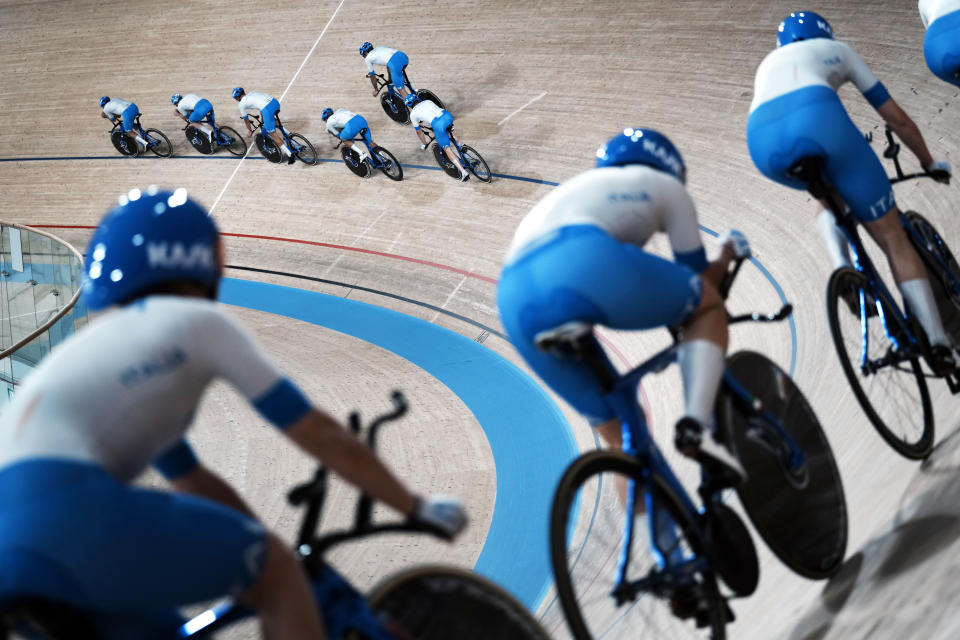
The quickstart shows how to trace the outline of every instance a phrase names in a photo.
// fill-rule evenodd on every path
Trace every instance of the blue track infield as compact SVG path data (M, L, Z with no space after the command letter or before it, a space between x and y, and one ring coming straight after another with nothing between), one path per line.
M384 308L339 297L272 284L227 278L222 281L219 300L227 304L277 314L321 326L370 342L413 363L443 383L468 407L484 430L493 454L496 472L497 491L492 521L474 570L497 581L534 611L552 582L548 550L548 514L553 492L566 465L579 453L570 428L561 411L536 381L496 352L454 332L419 319ZM412 413L416 416L417 398L411 397Z

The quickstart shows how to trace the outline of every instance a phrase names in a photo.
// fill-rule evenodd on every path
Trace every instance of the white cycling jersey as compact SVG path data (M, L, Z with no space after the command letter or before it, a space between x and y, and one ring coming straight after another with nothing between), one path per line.
M505 259L505 267L552 238L559 228L574 225L591 225L599 227L618 240L642 247L656 231L667 233L674 254L688 254L702 248L695 207L683 184L671 175L644 165L632 165L623 167L602 167L584 172L557 187L534 207L520 223Z
M925 28L927 28L937 19L947 14L960 10L960 0L919 0L918 4L918 8Z
M334 135L339 135L349 120L357 114L344 109L338 109L327 119L325 127L326 131Z
M254 109L261 111L267 104L273 100L273 97L265 93L257 91L252 91L244 94L239 103L240 114L243 119L247 119L249 109Z
M124 110L134 103L117 98L113 98L104 105L102 111L113 118L121 116Z
M398 50L383 46L377 46L369 52L367 56L364 59L368 72L369 73L375 73L374 65L386 66L390 59Z
M17 391L12 403L0 414L0 468L25 459L50 458L84 461L100 465L121 482L131 480L182 438L208 385L218 378L225 379L267 416L276 415L276 408L265 407L278 386L291 386L255 343L247 331L214 303L204 299L154 295L117 310L97 320L53 350Z
M195 109L196 105L201 99L200 97L195 94L189 93L184 95L183 95L180 101L176 106L177 110L185 117L189 116L191 112Z
M440 107L430 100L423 100L414 105L410 112L410 116L411 124L415 129L419 128L421 124L425 124L429 125L436 118L442 115L443 111Z
M826 86L835 90L848 81L852 81L862 94L866 94L878 84L878 79L855 50L846 43L826 38L815 38L788 44L771 51L758 67L755 78L754 96L750 109L751 113L759 106L781 96L809 86Z

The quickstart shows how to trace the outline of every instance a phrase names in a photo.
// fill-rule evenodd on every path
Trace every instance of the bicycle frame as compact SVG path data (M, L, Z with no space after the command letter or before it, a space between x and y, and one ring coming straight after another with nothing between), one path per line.
M277 127L277 131L279 131L284 142L292 151L295 156L300 150L302 150L302 146L296 143L285 129L278 115L275 118ZM257 114L251 114L257 123L253 130L253 135L255 135L258 129L262 129L263 125L263 121L261 116ZM263 130L264 139L270 138L270 133ZM271 144L273 143L271 137Z
M455 149L458 157L463 167L466 168L472 165L462 152L462 145L455 137L451 130L449 135L452 145ZM421 127L428 139L427 145L435 141L435 136L432 128L428 125L423 124Z
M392 81L392 77L389 81L383 74L376 74L376 78L379 78L379 85L377 89L377 96L385 87L391 97L401 97L398 91L394 88L394 84ZM411 93L416 94L416 91L409 79L405 71L404 72L404 87Z

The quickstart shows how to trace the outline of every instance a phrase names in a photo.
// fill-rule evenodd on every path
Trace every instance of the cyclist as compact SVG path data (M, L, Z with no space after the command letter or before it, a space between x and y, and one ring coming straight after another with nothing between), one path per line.
M371 148L375 146L366 119L362 116L345 109L339 109L335 111L327 106L321 113L322 120L326 123L325 128L328 133L341 141L347 148L354 148L353 139L361 132L366 145ZM357 145L354 150L358 153L361 163L370 156L363 146Z
M294 156L277 129L276 122L276 117L280 110L280 102L268 94L256 91L248 93L241 87L236 87L232 92L233 97L239 104L240 113L248 131L248 137L252 136L254 130L249 120L249 109L255 109L259 111L263 122L262 127L265 133L268 134L287 159L288 164L293 164L295 160Z
M214 109L209 101L191 93L184 95L178 93L171 96L171 101L175 108L175 114L190 126L200 131L212 142L213 127L215 123Z
M214 303L225 259L215 222L182 188L172 192L132 190L101 222L91 238L85 262L83 297L90 310L117 309L100 317L52 353L33 372L0 417L0 556L3 560L2 595L45 597L94 615L148 624L151 632L136 638L172 638L178 606L230 594L259 612L264 637L275 639L322 638L321 623L304 573L287 545L260 524L239 495L220 477L200 463L184 437L205 389L217 378L229 382L290 440L366 493L407 515L455 536L466 522L458 501L444 498L420 499L403 485L365 445L333 418L314 406L262 351L244 327ZM171 483L174 493L133 486L132 482L151 462Z
M586 417L608 444L622 449L621 424L604 399L605 393L586 363L562 360L536 349L535 335L571 321L583 321L619 329L650 329L663 326L684 327L678 357L683 379L685 414L676 424L675 444L680 451L717 471L719 481L734 485L747 476L736 457L713 437L713 407L723 370L728 334L724 303L717 289L736 248L747 252L746 240L740 234L724 242L719 259L708 263L700 236L695 207L685 188L686 169L682 157L667 137L653 130L627 128L597 150L596 167L561 184L535 206L520 223L508 251L497 290L499 312L508 337L527 363L550 387ZM676 261L665 260L642 249L655 232L666 232Z
M919 0L918 7L926 32L924 40L924 55L928 67L934 75L953 85L960 86L960 0Z
M405 104L410 110L410 116L411 124L414 128L421 143L421 150L426 150L428 142L420 127L424 123L430 126L437 144L442 148L446 156L458 169L460 173L460 181L466 181L469 177L469 173L465 170L451 146L449 129L453 126L453 116L446 110L441 108L430 100L422 100L414 94L410 94L404 100Z
M405 76L405 69L409 62L409 58L404 52L382 46L374 47L370 42L364 42L359 49L361 55L364 59L368 71L367 75L373 88L373 95L376 96L378 92L374 65L383 66L387 68L390 82L401 97L406 97L409 93L406 87Z
M872 106L908 146L926 170L951 171L948 162L934 161L915 122L903 111L853 48L835 39L833 30L824 18L813 12L794 12L778 25L778 47L761 62L756 74L755 91L747 126L747 141L754 164L766 177L792 188L803 189L808 185L787 175L787 170L804 156L819 156L825 160L824 171L839 196L844 200L885 253L906 305L918 318L932 344L931 365L940 374L954 370L954 359L924 267L901 225L894 194L885 171L867 141L848 116L835 90L848 81L852 81ZM825 202L819 202L817 223L834 268L851 265L846 239Z
M119 116L121 120L121 126L122 134L140 151L146 148L147 142L138 132L133 130L135 119L140 113L136 104L122 99L103 96L99 102L102 111L100 115L114 123Z

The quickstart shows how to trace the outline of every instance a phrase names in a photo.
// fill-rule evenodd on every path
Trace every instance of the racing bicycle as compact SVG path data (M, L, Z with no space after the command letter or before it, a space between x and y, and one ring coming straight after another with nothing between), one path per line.
M750 534L738 514L725 503L720 483L702 467L698 505L682 484L651 437L637 391L643 376L661 371L677 360L679 330L671 330L675 342L626 374L617 373L588 323L572 322L536 335L539 349L589 366L607 392L606 401L622 422L623 451L599 450L580 455L565 471L555 491L550 518L550 552L557 594L570 631L577 640L617 637L693 637L723 639L734 616L727 600L752 594L759 581L759 563ZM735 453L749 476L737 489L743 507L766 544L793 571L815 580L827 577L839 570L846 550L848 523L843 486L829 443L809 403L786 373L759 352L741 351L728 356L715 407L715 437ZM788 303L773 315L747 314L727 318L729 323L782 321L793 312ZM745 257L739 257L720 289L725 296ZM720 590L721 581L733 595Z
M456 152L461 164L471 174L481 181L487 183L491 182L493 176L486 162L476 149L468 145L462 144L455 137L453 131L453 124L447 130L451 142L451 146ZM438 144L434 141L430 148L437 163L448 176L459 180L460 176L458 168L452 163ZM429 125L422 124L421 129L428 138L427 144L435 140L434 132Z
M386 114L395 122L406 125L410 123L410 109L405 105L403 96L394 89L392 82L382 74L377 74L377 95L386 87L387 92L380 95L381 106ZM425 89L415 90L410 81L404 69L404 84L408 91L416 95L422 100L428 100L433 102L442 109L446 108L443 103L432 91Z
M143 149L139 143L131 143L122 130L122 118L116 118L110 131L110 138L113 145L121 155L130 156L139 156L146 148L159 157L170 157L172 153L172 146L168 138L160 130L151 128L144 130L140 122L141 114L138 113L134 119L133 130L141 136L147 143Z
M351 142L363 142L368 151L368 156L363 161L353 147L341 146L344 140L340 140L335 148L340 148L343 162L351 172L363 178L369 177L377 168L392 180L399 181L403 178L402 166L393 154L385 148L378 146L371 146L365 139L366 128L359 130L357 137L353 138Z
M302 135L298 133L290 133L284 128L278 114L276 120L277 129L295 158L308 165L315 165L318 161L318 155L312 144ZM263 122L259 115L253 114L256 124L253 130L254 141L261 154L270 162L279 163L283 160L282 153L269 134L265 135L262 128Z
M209 139L203 131L188 124L184 128L185 136L192 147L202 154L207 155L211 154L222 148L226 148L229 153L235 156L241 157L245 155L247 150L247 144L241 135L233 129L227 126L222 126L210 123L212 130Z

